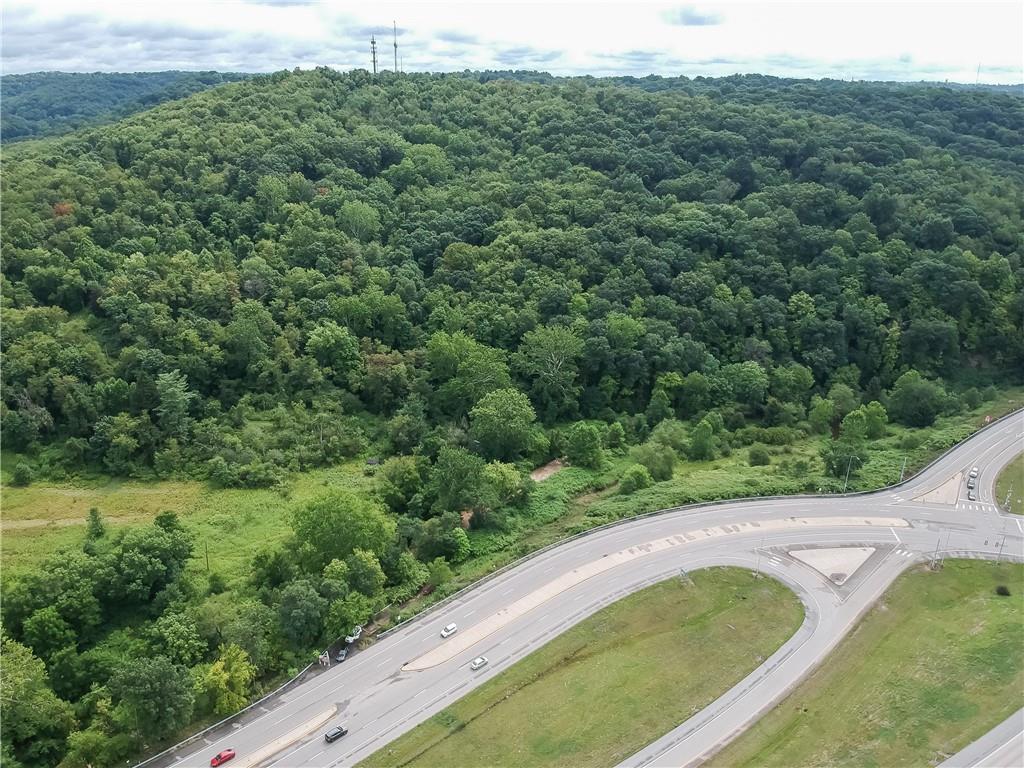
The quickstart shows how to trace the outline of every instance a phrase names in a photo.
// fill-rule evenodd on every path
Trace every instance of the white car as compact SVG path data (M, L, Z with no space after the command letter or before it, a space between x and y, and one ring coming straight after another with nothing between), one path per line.
M474 671L478 670L484 666L488 664L488 660L485 656L481 656L476 658L471 662L470 667L471 670Z
M447 638L456 633L458 629L457 625L454 623L450 623L443 628L440 634L441 638Z
M970 471L969 476L971 478L975 478L977 477L979 473L979 469L977 467L973 467Z

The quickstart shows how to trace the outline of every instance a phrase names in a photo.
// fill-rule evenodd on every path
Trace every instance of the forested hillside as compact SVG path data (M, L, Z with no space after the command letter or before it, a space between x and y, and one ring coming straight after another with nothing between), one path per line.
M1024 363L1021 182L1000 168L1020 151L990 138L1006 156L935 144L920 125L884 124L904 98L879 88L866 118L818 115L776 98L759 101L578 80L531 84L462 76L385 76L319 71L258 76L67 137L6 147L3 181L3 448L18 455L14 483L97 472L141 478L198 478L220 487L285 487L292 474L356 457L380 460L372 496L330 487L311 502L286 507L295 537L258 554L245 584L182 577L196 542L173 514L112 537L95 514L81 551L62 553L31 575L4 586L4 649L38 703L4 747L5 765L111 764L201 718L232 712L261 680L304 665L310 653L380 608L443 582L472 549L463 525L502 531L535 492L527 471L557 456L579 466L601 466L605 452L630 453L622 493L670 479L679 456L701 461L750 445L750 464L768 462L765 449L819 434L821 472L839 480L860 468L889 420L916 427L979 403L986 387L1020 382ZM973 92L989 124L1015 131L1017 102ZM962 136L992 134L969 115L955 116ZM807 463L786 477L787 491L807 487Z
M879 82L794 79L751 74L714 78L663 77L659 76L605 78L604 82L636 87L651 92L672 91L740 104L765 105L841 117L853 117L884 128L895 128L909 133L926 144L955 150L961 158L985 159L995 163L999 171L1024 180L1024 85L1002 86L927 83ZM515 79L527 82L554 82L558 80L545 73L519 72L489 72L479 75L480 79ZM584 77L579 82L594 84L598 79Z
M0 136L4 142L61 134L86 126L114 120L170 100L181 98L220 84L244 79L249 75L236 73L166 71L127 73L80 73L46 72L0 76L0 96L3 102L3 114L0 120Z

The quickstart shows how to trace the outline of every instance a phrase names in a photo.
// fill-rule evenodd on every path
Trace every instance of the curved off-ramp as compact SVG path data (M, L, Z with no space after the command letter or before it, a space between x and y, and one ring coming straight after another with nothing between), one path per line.
M177 751L162 764L205 767L211 754L231 746L240 756L266 747L331 705L340 713L331 723L345 722L350 734L337 744L326 745L318 733L303 737L262 763L266 766L338 766L356 763L604 605L676 572L715 564L746 565L774 575L794 587L808 608L808 617L797 634L746 679L671 733L624 761L624 765L685 766L699 761L775 703L834 647L860 615L907 565L940 551L978 557L1024 557L1024 528L1019 521L999 514L991 498L996 473L1020 450L1024 421L1019 411L962 443L901 487L855 497L804 497L746 501L681 509L608 528L553 548L472 589L438 611L427 613L343 664L284 695L258 717ZM487 632L471 635L474 627L592 562L677 537L682 539L574 581ZM839 586L786 552L814 546L872 548L876 552ZM980 499L971 505L947 492L949 480L978 465ZM454 620L473 641L453 654L438 650L445 642L438 637L441 626ZM479 653L489 656L491 664L474 673L467 663ZM404 665L424 657L437 662L402 671ZM716 529L724 533L687 539L686 534ZM941 503L928 495L944 485ZM869 524L884 519L892 525ZM799 525L781 523L800 519Z

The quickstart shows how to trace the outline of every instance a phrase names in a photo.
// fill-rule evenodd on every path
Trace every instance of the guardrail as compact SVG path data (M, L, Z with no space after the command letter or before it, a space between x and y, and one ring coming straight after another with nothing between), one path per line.
M833 494L800 494L734 498L694 503L638 514L588 529L535 550L479 579L426 608L413 616L373 636L377 640L384 639L395 632L451 603L470 591L539 556L569 543L605 530L643 519L674 513L690 509L767 500L845 498L869 495L897 489L907 484L914 478L944 459L961 445L988 430L1015 416L1024 414L1024 409L1018 409L999 417L952 446L912 475L897 483L872 490ZM316 664L312 663L294 677L233 715L216 723L135 765L134 768L142 768L194 742L214 730L227 724L281 692L298 680Z

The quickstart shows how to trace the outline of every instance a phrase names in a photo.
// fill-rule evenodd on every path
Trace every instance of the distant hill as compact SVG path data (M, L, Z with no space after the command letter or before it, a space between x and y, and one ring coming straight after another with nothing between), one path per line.
M536 71L487 71L461 73L480 82L505 79L538 84L562 84L573 81L587 85L614 84L637 88L650 92L681 92L691 96L703 96L725 103L767 106L835 117L855 118L884 129L896 128L928 144L953 151L962 157L986 161L1004 173L1020 178L1024 157L1024 85L967 84L948 82L887 82L784 78L758 74L705 77L624 76L603 78L590 77L562 78Z
M182 98L221 84L245 79L251 76L243 73L165 71L130 73L80 73L46 72L0 76L0 93L3 103L3 112L0 121L0 138L5 142L63 134L81 127L113 121L171 100Z

